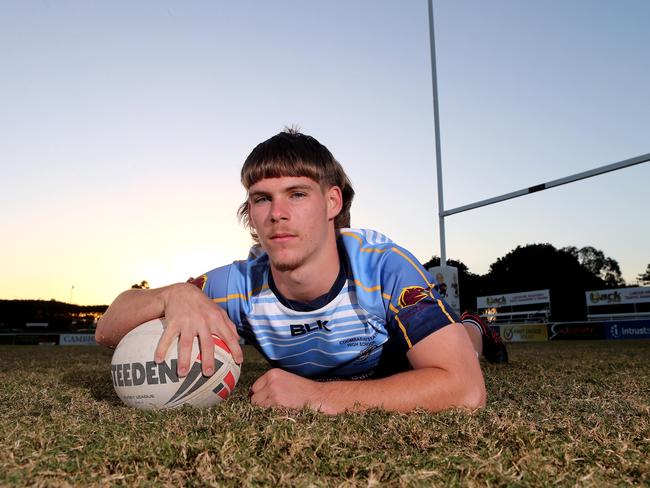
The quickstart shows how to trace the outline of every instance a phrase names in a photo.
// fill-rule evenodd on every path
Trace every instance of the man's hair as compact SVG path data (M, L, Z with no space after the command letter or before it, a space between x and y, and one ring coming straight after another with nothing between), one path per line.
M266 178L289 177L307 177L317 182L323 191L337 185L342 191L342 209L335 219L335 229L350 227L350 209L355 192L349 179L339 162L335 159L330 151L313 137L300 133L296 128L288 128L282 132L257 145L245 161L241 171L241 181L244 187L248 191L252 185ZM242 222L249 230L254 241L259 244L259 238L251 226L247 200L239 207L238 216Z

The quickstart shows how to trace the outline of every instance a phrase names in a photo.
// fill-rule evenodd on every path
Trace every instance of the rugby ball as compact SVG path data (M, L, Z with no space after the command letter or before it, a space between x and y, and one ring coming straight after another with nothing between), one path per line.
M223 340L213 334L214 347L215 373L208 377L202 374L202 365L198 342L198 337L194 339L190 368L186 377L180 378L177 373L178 352L176 339L171 345L164 361L158 364L154 360L155 350L166 325L164 318L147 322L130 331L119 343L112 356L111 367L112 382L119 398L128 406L148 410L173 408L185 405L201 408L211 407L228 398L237 383L240 373L240 365L236 364L229 349Z

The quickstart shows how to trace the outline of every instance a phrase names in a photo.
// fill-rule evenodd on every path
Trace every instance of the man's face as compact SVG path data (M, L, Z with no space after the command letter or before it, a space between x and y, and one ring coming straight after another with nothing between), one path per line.
M316 256L323 247L334 230L333 219L341 209L341 193L337 186L323 191L318 183L308 177L281 177L263 179L250 187L248 200L250 221L259 236L260 243L269 256L272 264L278 271L286 271L295 270Z

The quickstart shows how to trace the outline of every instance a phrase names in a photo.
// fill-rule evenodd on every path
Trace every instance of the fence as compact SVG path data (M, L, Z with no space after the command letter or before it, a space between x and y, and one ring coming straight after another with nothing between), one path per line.
M62 346L79 345L97 345L94 338L94 334L90 333L58 333L36 332L6 332L0 334L0 345L38 345L51 346L58 345Z

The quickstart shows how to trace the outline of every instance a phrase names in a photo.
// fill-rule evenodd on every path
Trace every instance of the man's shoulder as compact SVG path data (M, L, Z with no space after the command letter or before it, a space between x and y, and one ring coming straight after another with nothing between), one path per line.
M358 229L346 228L340 230L341 239L346 252L351 259L355 258L364 261L370 261L376 265L380 262L388 263L396 258L399 260L406 256L411 257L410 252L394 242L394 241L382 233L368 229Z
M390 238L379 232L369 229L347 228L341 228L339 232L347 250L369 250L370 248L385 249L395 245L395 244Z
M371 274L376 276L380 275L385 278L400 276L413 273L428 281L420 262L408 251L380 232L368 229L347 229L340 229L342 242L355 275L359 273L366 275Z
M235 261L230 264L213 269L202 276L205 281L201 287L210 297L217 298L223 296L248 296L251 290L258 290L263 288L267 278L267 271L269 266L268 257L265 253L253 248L249 254L248 259Z

